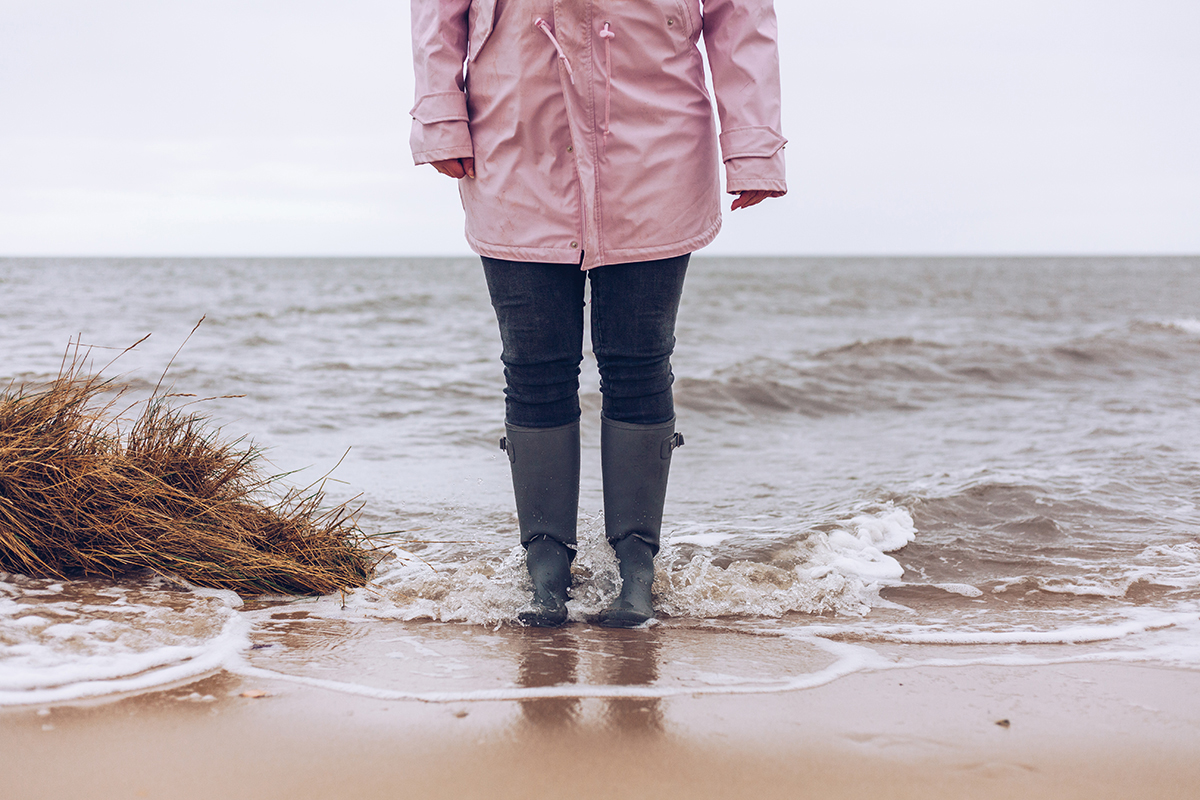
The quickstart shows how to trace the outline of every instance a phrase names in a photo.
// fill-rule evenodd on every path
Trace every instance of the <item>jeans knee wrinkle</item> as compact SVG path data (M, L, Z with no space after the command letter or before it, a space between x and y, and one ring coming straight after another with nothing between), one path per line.
M483 258L485 273L500 329L506 380L506 417L510 423L530 427L546 427L570 423L579 417L578 387L582 356L585 289L591 283L591 323L593 347L600 371L603 413L611 419L638 424L658 424L674 417L670 358L675 346L674 328L689 255L659 261L604 266L582 273L576 265L525 263Z

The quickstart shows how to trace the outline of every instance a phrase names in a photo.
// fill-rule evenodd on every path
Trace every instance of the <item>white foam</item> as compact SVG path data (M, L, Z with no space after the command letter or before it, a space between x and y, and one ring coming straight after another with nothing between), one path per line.
M983 592L976 587L968 584L956 583L940 583L931 585L935 588L951 593L971 598L983 596Z
M669 685L665 686L570 684L541 687L512 687L454 692L415 692L368 686L348 681L338 681L294 675L251 666L244 661L228 664L230 671L248 677L289 682L349 694L391 701L410 700L439 703L518 700L566 697L591 698L663 698L683 696L753 694L774 693L806 689L828 684L844 676L869 669L884 669L890 666L886 660L866 648L831 641L813 640L815 644L836 657L833 663L817 671L804 673L775 681L742 678L736 683L731 675L712 682L690 682L686 685Z
M666 617L705 619L739 616L757 619L727 624L763 626L829 651L836 663L819 671L771 680L752 675L698 672L681 685L513 687L461 692L371 688L354 682L292 676L245 661L254 614L239 614L240 600L230 592L144 590L29 581L0 585L0 705L55 703L155 689L224 669L249 677L271 678L372 697L442 702L560 697L664 697L689 694L790 691L820 685L855 671L941 665L1065 663L1108 660L1200 666L1200 606L1182 599L1171 611L1121 604L1100 612L1035 611L993 614L950 608L912 624L894 623L902 608L884 615L867 613L884 605L877 590L900 582L903 570L890 554L916 537L911 515L903 508L886 506L871 514L856 514L827 532L815 532L774 554L770 563L742 561L720 566L706 553L676 562L673 542L667 542L657 563L656 601ZM518 545L494 558L447 565L397 557L382 566L377 582L344 597L315 599L304 606L310 617L335 617L346 620L427 619L493 625L511 622L530 595L523 550ZM1046 588L1118 599L1138 579L1180 589L1200 587L1200 544L1191 541L1144 548L1111 583L1096 583L1097 576L1045 580ZM618 587L616 563L604 539L602 520L594 519L582 530L570 616L585 620L609 602ZM795 612L843 614L834 624L766 620ZM983 593L969 584L943 583L935 588L973 598ZM933 650L895 648L891 645L943 646Z
M887 553L903 547L917 535L908 510L888 504L876 514L856 514L843 525L828 532L815 532L779 554L772 564L740 560L721 568L708 553L697 554L685 563L676 564L676 540L668 538L656 560L655 592L658 611L668 617L714 618L732 616L778 617L791 612L866 614L878 601L878 588L898 583L904 572L898 561ZM497 560L477 559L461 564L431 565L398 551L396 557L383 564L373 586L349 594L347 608L366 617L455 621L493 626L513 621L528 602L531 590L522 547L515 545ZM616 561L604 538L602 518L594 518L581 528L573 573L572 599L568 606L571 620L583 620L594 616L614 599L620 585ZM689 534L683 541L695 545L698 534Z
M828 532L815 532L777 556L774 565L740 560L722 569L703 556L696 556L680 569L663 570L656 576L661 610L668 615L707 618L742 615L776 617L793 612L866 614L878 601L878 588L897 583L903 575L902 565L887 553L901 548L915 538L916 530L908 510L888 504L879 514L857 514L844 526Z
M837 611L860 614L869 610L867 585L858 577L845 575L835 570L810 570L803 567L785 568L755 562L739 561L724 567L715 566L706 556L697 555L680 569L660 570L655 582L658 607L661 613L674 617L716 618L730 616L751 616L778 617L791 612L817 613Z
M1170 628L1195 622L1199 615L1194 612L1167 613L1154 611L1147 613L1135 613L1135 618L1104 624L1090 624L1068 625L1061 628L1002 630L932 630L918 626L875 626L869 630L858 629L862 638L869 641L913 644L968 645L1048 644L1072 644L1116 641L1138 634ZM820 631L826 635L846 636L846 629L840 628L835 630L827 628Z
M232 655L249 646L249 623L235 611L241 602L234 593L208 590L166 592L146 599L138 587L71 585L22 580L17 584L0 582L0 705L52 703L140 691L197 677L220 669Z
M1192 318L1183 318L1169 322L1170 326L1191 334L1200 335L1200 319Z
M1077 575L1051 577L1037 576L1015 576L996 582L991 591L996 594L1007 592L1012 586L1025 587L1032 585L1042 591L1057 594L1116 599L1125 598L1136 583L1147 584L1183 591L1200 589L1200 543L1188 541L1179 543L1151 545L1119 564L1107 564L1104 569ZM1088 566L1088 562L1082 559L1058 559L1057 564L1075 569Z
M735 534L730 533L710 532L700 532L691 534L675 534L671 536L671 542L677 545L682 544L689 544L701 547L712 548L734 537Z
M512 686L462 691L414 691L365 685L349 680L332 680L286 673L250 665L240 660L226 668L247 677L285 681L321 689L383 700L409 700L434 703L525 700L539 698L666 698L680 696L763 694L795 691L822 686L853 673L929 667L1013 666L1108 662L1176 664L1193 668L1200 663L1200 645L1180 645L1181 641L1194 642L1200 629L1200 615L1196 612L1163 613L1147 610L1133 618L1106 625L1069 625L1057 630L993 631L904 631L899 628L875 637L875 641L924 645L968 645L961 655L920 647L882 654L869 643L840 640L848 633L846 624L820 624L789 627L781 631L788 638L814 646L832 656L833 662L817 670L769 680L750 671L744 674L695 670L684 679L653 685L603 685L572 683L543 687ZM1089 644L1087 648L1041 648L1036 645L1074 645ZM770 628L771 635L780 635L780 628ZM862 628L870 630L870 624L863 620Z
M1184 590L1200 588L1200 543L1192 541L1166 545L1153 545L1146 548L1132 560L1126 575L1131 581L1142 581Z

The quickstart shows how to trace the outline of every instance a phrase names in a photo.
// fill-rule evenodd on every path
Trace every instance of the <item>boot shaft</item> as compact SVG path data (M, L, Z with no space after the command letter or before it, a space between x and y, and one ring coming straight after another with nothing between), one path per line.
M675 432L675 419L656 425L631 424L602 418L601 437L602 467L606 536L611 544L633 534L648 544L656 554L659 548L661 525L672 451L683 444L683 436Z
M544 536L555 540L575 551L580 469L579 422L551 428L528 428L506 425L506 435L499 444L509 457L522 544L527 546L535 537Z

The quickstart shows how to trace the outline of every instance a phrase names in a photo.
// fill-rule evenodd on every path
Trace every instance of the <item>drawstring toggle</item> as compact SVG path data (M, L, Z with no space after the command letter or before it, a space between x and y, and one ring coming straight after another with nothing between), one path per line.
M539 29L547 36L553 45L557 53L559 59L562 63L569 77L571 84L574 85L573 69L571 64L554 34L549 25L544 18L538 18L534 24Z

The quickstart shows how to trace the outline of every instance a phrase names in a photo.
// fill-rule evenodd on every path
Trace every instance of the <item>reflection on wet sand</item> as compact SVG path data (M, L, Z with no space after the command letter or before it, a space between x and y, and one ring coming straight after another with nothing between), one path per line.
M624 631L620 630L606 631L600 640L607 656L603 683L609 685L650 686L658 679L660 642L657 630L652 628L647 630ZM609 725L627 734L644 733L662 733L663 721L659 698L627 697L615 697L606 699L607 720Z
M531 629L523 632L517 683L524 688L573 685L581 682L578 674L581 656L589 656L597 671L587 683L612 686L650 686L658 679L660 640L655 629L621 630L588 629L585 637L568 630ZM659 698L627 697L605 698L601 724L618 729L628 734L661 733L664 727ZM546 729L559 729L581 723L580 698L576 697L527 698L520 701L523 717L529 724Z
M566 631L529 628L523 632L519 669L517 681L521 687L534 688L572 684L576 682L576 670L579 658L578 644L573 635ZM549 728L568 726L576 723L580 699L573 697L521 699L520 706L525 719L535 726Z

